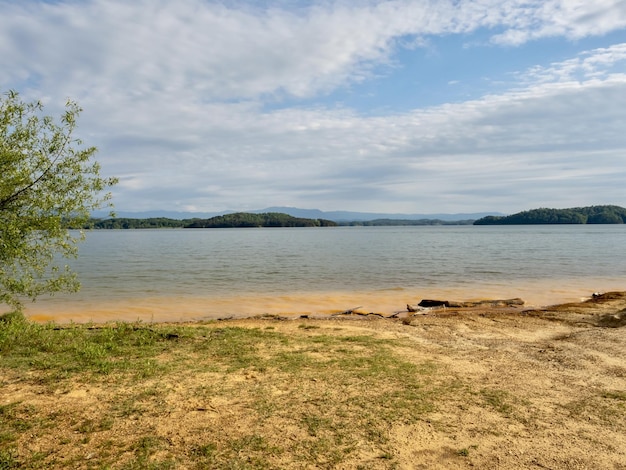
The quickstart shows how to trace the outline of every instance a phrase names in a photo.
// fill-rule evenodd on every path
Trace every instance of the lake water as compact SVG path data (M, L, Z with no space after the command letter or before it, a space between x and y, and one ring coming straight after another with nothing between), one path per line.
M294 314L326 314L360 306L366 312L393 313L426 298L461 300L522 297L527 304L536 306L581 299L596 291L626 290L626 225L569 225L564 226L447 226L225 229L100 230L88 232L86 241L81 244L79 258L70 262L82 281L82 290L78 294L43 297L27 305L26 313L35 320L78 321L142 320L147 321L182 321L267 313Z

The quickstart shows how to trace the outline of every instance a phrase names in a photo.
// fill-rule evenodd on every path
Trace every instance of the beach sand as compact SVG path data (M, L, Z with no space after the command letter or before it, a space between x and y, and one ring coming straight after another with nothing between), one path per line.
M237 292L215 295L199 293L191 295L175 295L168 293L156 295L131 295L119 298L102 296L107 292L91 296L87 290L73 295L58 295L52 298L44 297L25 305L25 315L37 322L76 323L117 321L168 322L200 321L224 318L242 318L265 314L289 316L309 315L324 316L357 307L366 312L376 312L387 316L405 309L407 304L416 305L422 298L461 301L488 299L519 298L524 299L526 308L536 308L557 303L574 302L586 299L596 290L610 291L623 289L622 280L593 279L575 280L544 279L540 280L527 280L510 285L484 284L468 280L467 285L452 287L435 286L421 289L399 288L372 290L271 293L253 293Z

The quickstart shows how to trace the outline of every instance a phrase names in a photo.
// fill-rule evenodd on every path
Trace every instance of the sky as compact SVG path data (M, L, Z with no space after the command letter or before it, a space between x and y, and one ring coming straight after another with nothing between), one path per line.
M102 175L120 178L112 193L116 211L160 210L190 212L246 211L274 206L406 214L499 212L507 214L540 207L561 208L606 204L626 205L626 0L351 0L323 1L171 0L0 0L0 91L17 90L25 101L42 100L47 114L59 116L68 97L83 107L77 131L87 146L96 145Z

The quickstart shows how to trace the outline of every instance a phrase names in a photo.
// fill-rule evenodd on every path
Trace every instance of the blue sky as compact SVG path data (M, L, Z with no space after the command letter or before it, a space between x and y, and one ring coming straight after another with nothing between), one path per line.
M121 178L113 193L117 211L171 210L208 212L259 209L271 206L396 213L516 212L537 207L569 207L602 204L626 205L626 0L495 0L262 2L191 0L108 0L0 1L0 90L17 89L25 99L42 99L48 113L58 115L68 97L84 107L78 129L85 143L98 146L103 175Z

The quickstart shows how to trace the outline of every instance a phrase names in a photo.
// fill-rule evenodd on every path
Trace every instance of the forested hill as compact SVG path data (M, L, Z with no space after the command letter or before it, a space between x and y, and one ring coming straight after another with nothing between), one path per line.
M306 227L337 226L335 222L323 219L310 219L294 217L280 213L264 213L260 214L244 213L234 213L205 219L196 218L179 220L166 218L150 218L146 219L118 218L99 220L93 220L84 228L105 229L131 229L154 228L234 228L257 227Z
M194 221L195 219L178 220L162 217L156 218L147 218L143 219L135 218L121 218L99 219L91 219L89 223L84 226L85 229L140 229L163 228L183 228Z
M619 224L626 223L626 209L618 206L605 205L603 206L594 206L577 208L561 209L556 209L540 208L521 212L507 216L487 216L475 221L473 225L514 225L537 224Z
M306 227L337 226L335 222L323 219L311 219L295 217L282 213L275 213L274 212L257 214L251 213L236 213L213 217L208 219L201 219L195 220L190 224L185 226L185 228L221 228L264 227Z

